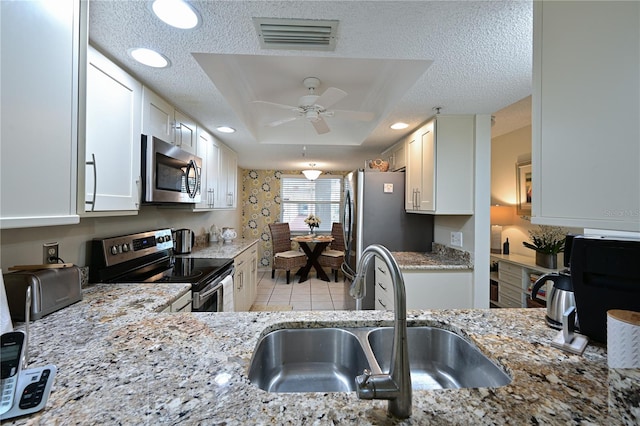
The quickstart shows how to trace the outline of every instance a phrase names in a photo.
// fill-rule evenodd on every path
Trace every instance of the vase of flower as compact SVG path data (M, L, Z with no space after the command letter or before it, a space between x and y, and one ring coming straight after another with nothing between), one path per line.
M314 235L314 228L319 227L319 226L321 222L320 218L312 214L311 214L304 220L305 222L309 227L310 228L309 235L312 236Z
M557 254L564 251L566 232L565 228L545 225L541 225L536 229L528 231L532 242L523 242L524 246L535 251L535 261L536 265L549 269L557 269Z
M549 269L557 269L557 254L549 253L543 253L536 251L535 261L536 265Z

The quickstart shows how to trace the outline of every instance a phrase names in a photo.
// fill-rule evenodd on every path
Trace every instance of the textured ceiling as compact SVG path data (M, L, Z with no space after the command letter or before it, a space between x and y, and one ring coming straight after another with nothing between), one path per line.
M195 119L239 154L239 166L246 168L300 169L312 161L324 170L345 170L358 167L433 115L435 107L442 107L442 114L482 113L496 115L495 136L527 125L526 102L518 104L514 115L506 108L531 94L532 6L531 1L339 1L191 1L203 18L203 24L194 30L175 30L156 18L150 10L148 1L90 1L90 42L140 80ZM332 132L318 137L308 122L300 120L267 129L264 123L287 117L288 112L251 103L256 99L296 106L298 98L307 92L301 81L309 75L322 80L318 95L331 86L347 91L348 95L333 107L337 109L371 111L376 115L372 122L347 122L336 117L326 118ZM270 17L339 20L335 52L328 52L261 49L253 22L253 17ZM139 65L128 57L127 50L134 47L149 47L160 51L171 60L172 67L158 70ZM239 130L233 135L218 134L214 129L220 125L228 125ZM410 123L410 128L399 132L388 129L396 120ZM306 157L301 155L306 145Z

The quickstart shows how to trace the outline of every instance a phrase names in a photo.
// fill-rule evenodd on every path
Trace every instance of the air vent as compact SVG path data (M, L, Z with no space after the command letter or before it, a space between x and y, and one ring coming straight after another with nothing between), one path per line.
M335 45L338 20L314 20L292 19L268 18L253 18L254 23L260 40L260 44L263 49L283 49L306 50L319 50L332 51L335 49Z

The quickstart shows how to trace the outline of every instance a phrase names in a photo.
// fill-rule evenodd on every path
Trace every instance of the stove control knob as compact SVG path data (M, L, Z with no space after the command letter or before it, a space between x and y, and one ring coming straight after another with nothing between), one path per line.
M126 253L127 252L129 251L129 244L126 243L122 245L122 252Z
M165 237L163 236L159 236L157 239L157 240L159 243L163 243L165 241Z
M110 251L112 255L117 255L118 253L118 247L119 246L115 245L110 248Z

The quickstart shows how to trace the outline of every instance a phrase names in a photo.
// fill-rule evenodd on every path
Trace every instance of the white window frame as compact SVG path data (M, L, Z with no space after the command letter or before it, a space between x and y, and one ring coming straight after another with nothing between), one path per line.
M322 221L320 227L314 229L314 233L329 234L331 231L332 222L340 222L341 214L343 210L343 205L344 177L340 175L331 175L327 174L321 176L314 181L309 181L302 175L282 175L280 192L281 206L279 220L290 224L291 234L296 235L305 234L309 232L308 226L304 224L304 220L310 213L319 214ZM324 180L338 180L339 188L339 196L337 201L316 201L312 200L290 201L286 200L283 191L285 190L284 179L292 179L310 182L316 182ZM292 211L286 207L297 204L299 207L299 213L294 217ZM318 208L318 206L329 206L329 208ZM307 209L303 207L309 205Z

